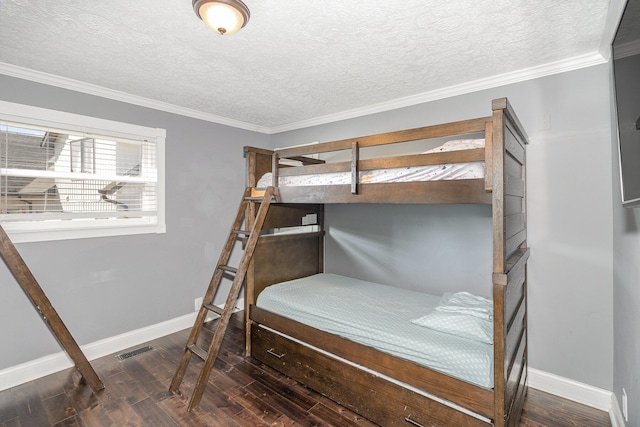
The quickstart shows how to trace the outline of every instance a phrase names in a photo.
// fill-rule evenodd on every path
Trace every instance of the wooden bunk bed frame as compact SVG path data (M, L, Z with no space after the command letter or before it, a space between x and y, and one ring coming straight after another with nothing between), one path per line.
M272 204L263 229L299 226L309 214L316 215L320 231L294 234L271 234L260 237L245 283L246 353L332 399L380 425L479 426L514 426L518 423L527 389L527 262L529 255L527 244L525 190L525 147L528 137L506 98L493 100L491 116L445 124L319 144L272 151L245 147L248 169L248 185L254 187L263 173L272 171L276 185L278 176L332 171L351 171L352 183L348 185L301 187L276 187L277 204ZM323 272L323 215L325 203L479 203L492 205L493 221L494 388L486 389L294 321L255 306L257 295L269 285ZM373 184L357 183L358 171L379 168L464 162L483 161L486 165L485 179ZM485 148L470 150L366 160L359 160L359 148L408 141L477 133L485 133ZM346 149L352 152L351 162L324 164L302 156ZM296 159L305 162L301 167L285 167L279 164L281 159Z

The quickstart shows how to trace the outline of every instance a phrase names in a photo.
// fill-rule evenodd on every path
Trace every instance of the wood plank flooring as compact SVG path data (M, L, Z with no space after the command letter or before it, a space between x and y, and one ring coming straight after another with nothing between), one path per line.
M233 317L200 406L190 413L186 409L189 396L169 393L168 387L183 350L189 331L185 330L150 342L155 349L119 362L113 354L91 362L105 385L105 390L94 394L87 385L79 384L80 376L73 368L0 392L0 427L79 426L150 426L154 427L197 426L251 427L256 426L350 426L371 427L372 423L264 365L254 360L242 357L244 335L242 329L242 318L237 313ZM610 426L609 414L529 388L520 427L561 427L568 426L595 427ZM180 388L187 393L191 392L201 363L193 359Z

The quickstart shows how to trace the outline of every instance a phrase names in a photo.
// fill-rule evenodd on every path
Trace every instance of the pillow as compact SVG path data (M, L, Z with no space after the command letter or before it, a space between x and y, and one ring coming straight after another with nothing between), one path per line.
M470 149L485 148L485 139L465 139L463 140L454 140L448 141L442 145L421 153L426 154L432 153L453 151Z
M434 311L420 318L411 320L412 323L440 332L446 333L452 335L489 344L493 344L493 323L494 322L471 315L456 313L445 312L434 310Z
M436 310L446 312L470 315L491 321L493 317L493 302L489 299L466 292L462 292L452 293L445 293L436 308Z

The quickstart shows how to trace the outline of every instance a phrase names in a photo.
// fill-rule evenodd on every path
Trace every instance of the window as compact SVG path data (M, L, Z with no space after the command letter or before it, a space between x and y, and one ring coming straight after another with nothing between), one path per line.
M149 128L0 101L0 221L14 242L20 242L164 232L164 150L165 130Z

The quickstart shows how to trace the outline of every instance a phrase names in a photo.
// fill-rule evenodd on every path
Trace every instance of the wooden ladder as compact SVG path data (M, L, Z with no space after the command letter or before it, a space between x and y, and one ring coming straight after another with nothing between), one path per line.
M246 189L226 244L223 249L192 329L187 341L183 355L168 390L174 392L178 389L182 381L192 354L204 361L188 406L188 412L199 404L221 345L238 296L260 235L261 230L274 194L274 188L269 186L262 197L251 197L251 188ZM209 312L217 313L220 317L215 327L212 339L208 351L196 344ZM223 309L219 309L213 302L222 279L225 273L235 275ZM247 238L244 253L237 268L227 265L233 248L237 240L242 237ZM250 231L245 231L240 228L245 220L247 209L254 203L260 204Z
M94 392L104 389L103 384L73 337L52 305L50 301L15 247L2 226L0 226L0 255L28 297L60 344L72 360L85 381Z

